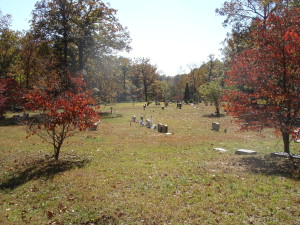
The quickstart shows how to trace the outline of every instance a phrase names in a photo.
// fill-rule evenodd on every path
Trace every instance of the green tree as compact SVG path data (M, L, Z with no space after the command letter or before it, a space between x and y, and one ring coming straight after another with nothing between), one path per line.
M125 50L129 50L129 45L130 39L127 30L121 25L116 17L116 11L100 0L42 0L36 3L36 7L33 12L32 27L36 38L48 43L53 46L55 54L57 58L58 66L65 75L67 71L72 73L79 72L83 72L86 68L86 64L92 59L101 57L105 54L110 54L116 51Z
M19 40L19 34L9 29L10 25L11 16L9 15L2 15L2 12L0 11L0 47L1 45L0 52L0 77L6 77L10 74L11 75L15 75L16 66L19 59L19 54L18 56L19 50L18 46Z
M189 85L187 81L184 93L184 100L186 104L189 103L189 102L191 98L190 96Z
M204 97L204 99L213 103L216 109L216 115L219 116L220 116L220 105L221 99L223 95L223 89L218 81L212 81L210 82L205 84L201 86L200 86L199 90L200 94Z
M149 99L151 90L151 86L155 84L155 81L157 81L159 77L156 66L150 64L150 59L144 58L138 58L136 62L132 67L131 74L132 72L132 81L133 83L137 88L138 89L143 91L143 95L145 99L146 103Z

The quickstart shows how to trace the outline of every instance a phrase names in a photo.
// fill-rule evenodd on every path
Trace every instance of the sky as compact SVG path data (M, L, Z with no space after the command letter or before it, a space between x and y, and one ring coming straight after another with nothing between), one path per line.
M110 4L110 7L118 10L116 15L122 25L128 29L132 40L131 44L132 50L128 53L119 53L122 55L133 59L141 57L149 58L151 64L156 65L160 74L171 76L178 74L189 72L190 68L201 65L201 63L207 61L210 54L214 54L216 58L221 58L222 41L226 38L226 33L230 30L223 28L222 23L225 18L215 14L215 9L221 7L225 0L103 0L103 2ZM29 24L28 22L31 18L31 13L37 0L0 0L0 8L3 14L12 14L12 29L21 31L29 29Z

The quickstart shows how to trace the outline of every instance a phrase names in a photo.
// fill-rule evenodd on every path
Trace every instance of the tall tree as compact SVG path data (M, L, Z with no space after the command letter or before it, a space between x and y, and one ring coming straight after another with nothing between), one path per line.
M116 17L116 11L100 0L42 0L36 3L36 7L33 12L32 27L36 38L47 42L54 47L59 66L63 72L68 71L72 73L77 72L82 72L86 67L86 63L91 59L100 55L109 54L116 50L128 50L130 39L127 30L121 25Z
M231 24L234 31L240 31L245 28L249 28L253 22L253 20L257 20L264 25L271 14L279 10L281 10L288 6L291 1L287 0L229 0L224 2L223 7L216 9L216 13L222 16L227 16L223 23L224 26Z
M186 104L189 103L189 102L191 98L190 96L189 85L187 81L184 93L184 100Z
M300 59L299 55L300 49L300 8L293 8L293 9L270 15L266 21L261 21L260 29L253 33L254 47L244 51L233 61L231 69L227 72L228 78L227 82L230 85L240 86L239 90L230 91L227 95L226 100L229 104L229 113L241 120L243 129L247 129L260 130L267 127L281 131L284 145L284 151L290 154L289 141L289 136L295 127L300 126L300 106L299 102L300 96Z
M132 76L132 80L135 86L139 88L142 88L143 92L143 96L145 97L145 101L149 101L149 94L151 90L151 87L159 77L158 75L156 66L150 64L150 59L144 58L139 58L136 63L132 66L132 72L131 70Z
M216 111L216 116L220 116L220 107L221 99L223 95L223 89L219 81L212 81L200 86L199 91L201 95L205 100L205 101L209 101L213 103L215 107Z
M10 29L11 16L9 15L2 15L2 13L0 10L0 47L1 45L0 52L0 77L6 77L10 74L15 74L15 69L18 59L18 54L19 50L18 48L19 38L19 34L16 32Z

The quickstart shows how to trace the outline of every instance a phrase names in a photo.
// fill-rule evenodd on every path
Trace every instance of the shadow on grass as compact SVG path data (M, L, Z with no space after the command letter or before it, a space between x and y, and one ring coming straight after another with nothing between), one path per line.
M31 180L36 179L43 178L48 179L52 179L55 175L65 171L70 170L74 168L80 168L84 166L92 160L86 159L79 159L73 156L68 156L64 158L57 161L53 159L37 159L24 163L20 168L10 172L9 175L1 179L0 190L10 189L14 189L23 184Z
M300 178L300 164L299 160L292 160L287 158L283 158L273 157L270 155L266 155L264 156L256 156L244 157L239 159L238 162L240 166L243 166L254 173L262 174L267 175L271 175L287 177L299 180Z
M112 113L114 114L112 114L108 112L102 112L100 113L99 113L102 119L107 119L120 118L124 115L121 114Z
M203 116L203 117L208 118L221 118L227 116L224 114L217 115L215 114L206 114L204 115Z
M12 117L10 118L1 118L0 121L0 126L13 126L22 125L21 121L16 119L17 118Z

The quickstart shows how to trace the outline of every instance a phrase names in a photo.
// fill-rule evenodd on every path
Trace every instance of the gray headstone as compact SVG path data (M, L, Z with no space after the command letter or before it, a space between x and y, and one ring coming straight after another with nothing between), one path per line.
M242 155L256 155L257 153L257 152L253 150L241 149L237 149L235 152L235 154Z
M132 118L132 122L136 122L136 116L133 115Z
M152 123L153 122L149 119L146 119L146 127L149 128L151 127Z
M213 123L212 124L212 130L219 131L220 129L220 124L215 122Z
M166 125L162 125L162 133L168 133L168 126Z
M161 134L162 130L162 126L164 126L160 123L158 123L158 132L160 132Z
M152 124L151 128L152 130L156 129L156 125L154 124Z

